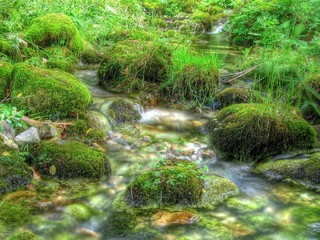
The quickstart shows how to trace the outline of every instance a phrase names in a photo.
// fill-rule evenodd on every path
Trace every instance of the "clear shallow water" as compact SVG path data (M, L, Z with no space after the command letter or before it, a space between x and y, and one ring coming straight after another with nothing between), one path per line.
M162 107L149 109L142 112L142 118L134 128L131 126L110 132L107 142L101 143L101 147L105 149L113 168L113 175L109 180L94 183L82 180L66 181L54 180L49 183L57 185L53 192L43 191L38 191L35 196L25 197L26 203L37 207L25 223L14 226L0 226L0 239L4 239L9 233L21 228L29 229L48 240L91 239L166 239L170 240L183 239L305 239L320 239L320 194L286 184L270 182L251 172L251 167L245 164L219 161L207 145L205 138L197 133L197 128L215 113L209 112L205 114L193 114L179 110ZM171 154L184 159L194 160L200 167L207 165L209 170L205 175L211 175L215 174L232 180L240 190L240 195L218 206L214 210L198 209L197 214L201 220L196 224L182 226L178 225L165 228L156 228L151 225L151 216L147 214L138 218L138 222L131 235L121 236L112 236L108 234L111 228L110 223L110 215L112 204L117 195L126 189L127 184L142 171L149 169L154 162ZM125 97L106 92L97 85L97 79L94 71L81 71L76 74L89 86L94 98L93 110L99 112L104 104L112 99ZM101 118L105 117L102 112Z

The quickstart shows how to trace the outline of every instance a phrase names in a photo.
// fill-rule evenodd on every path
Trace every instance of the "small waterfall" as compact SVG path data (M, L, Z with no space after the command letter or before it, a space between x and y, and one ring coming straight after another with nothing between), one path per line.
M223 30L227 23L227 19L226 18L222 18L215 22L211 31L212 32L208 32L208 34L218 34L222 32L223 32Z

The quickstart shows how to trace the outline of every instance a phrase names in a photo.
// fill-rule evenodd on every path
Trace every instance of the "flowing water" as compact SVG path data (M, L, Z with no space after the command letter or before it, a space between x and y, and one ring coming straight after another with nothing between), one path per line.
M64 181L56 179L50 180L43 191L31 196L26 193L32 191L32 185L29 190L8 194L4 198L20 193L27 200L25 204L35 205L37 210L23 223L19 223L14 226L0 226L0 239L4 239L7 235L17 229L28 229L48 240L115 239L162 239L166 240L223 239L320 239L320 194L287 184L282 183L270 182L252 172L250 166L244 163L224 162L217 159L214 153L207 144L207 139L199 133L198 128L215 115L214 111L199 114L191 113L171 108L167 106L161 106L143 110L138 107L138 102L135 98L107 92L98 86L98 81L95 70L81 70L75 74L87 85L91 92L94 100L93 111L99 119L109 130L107 141L99 145L105 150L113 169L112 177L106 181L94 183L82 180ZM114 216L110 214L113 202L120 193L125 190L128 183L141 172L151 167L154 162L171 155L196 162L200 168L208 167L207 175L218 175L232 180L240 190L240 194L213 209L198 209L199 222L187 225L175 225L161 228L153 227L148 214L138 219L137 224L129 235L109 235ZM131 125L117 129L112 129L106 114L106 107L113 99L124 98L135 103L142 116L141 120L135 125ZM231 54L236 50L226 46L217 48ZM213 35L205 35L204 38L212 42ZM48 192L48 187L55 190Z

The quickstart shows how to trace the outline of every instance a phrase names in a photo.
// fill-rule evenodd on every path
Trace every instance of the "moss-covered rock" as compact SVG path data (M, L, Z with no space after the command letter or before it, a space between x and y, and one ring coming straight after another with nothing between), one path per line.
M11 78L11 74L12 68L13 68L11 64L0 60L0 101L6 97L6 93L7 89L9 89L10 82Z
M22 203L17 203L3 202L0 206L0 225L4 224L7 226L13 226L18 225L23 223L27 223L30 219L31 214L30 212L30 208Z
M13 69L12 90L13 104L21 109L26 109L31 113L41 113L46 114L52 117L65 116L84 110L88 107L92 100L89 90L76 78L72 75L59 70L49 70L29 65L24 63L20 63L15 65ZM22 97L15 97L21 95L22 93Z
M9 157L2 156L2 151L0 151L0 194L2 194L11 191L28 184L32 179L32 172L30 168L17 156L13 153L12 152L12 156L7 156Z
M64 217L71 222L75 220L78 221L86 221L90 219L93 216L94 212L94 211L87 206L88 205L77 203L76 203L69 205L65 210Z
M50 141L43 141L39 146L33 149L33 154L34 152L36 158L35 163L40 171L44 174L49 175L52 170L50 172L50 166L55 166L54 175L64 178L75 178L80 177L93 178L95 179L103 177L110 176L111 172L110 164L104 153L97 150L89 147L82 143L74 141L68 141L59 143Z
M115 125L119 125L127 123L132 123L140 119L141 117L140 113L136 110L134 106L131 102L121 99L117 99L112 102L109 107L107 111L108 116L110 116Z
M7 39L1 39L0 37L0 57L5 59L6 60L10 60L16 62L17 62L22 60L22 56L18 45L17 47L13 46L12 42L11 42Z
M66 46L73 51L77 53L81 53L84 48L84 43L80 35L78 30L72 21L70 17L63 14L49 14L35 18L32 22L31 26L26 30L25 34L25 38L34 43L42 47L48 47L53 45Z
M8 238L6 239L9 240L40 240L44 239L42 238L30 231L26 230L22 231L19 231L13 234Z
M258 161L267 157L285 152L290 150L307 149L314 147L317 141L315 130L301 117L294 112L287 109L261 104L236 104L222 109L212 121L207 125L210 133L210 141L219 157L226 160L254 161Z
M109 87L122 86L118 84L124 85L127 87L141 89L143 86L143 81L158 82L165 78L168 59L170 58L170 51L163 45L145 41L131 40L126 40L117 43L111 51L106 57L101 66L98 72L100 83L104 86Z
M74 67L74 63L69 61L65 59L59 59L50 58L47 62L47 67L50 68L55 68L68 72L73 72L75 68Z
M287 159L272 161L258 165L255 169L257 173L265 175L268 178L273 180L282 181L293 182L308 188L314 190L320 191L320 154L318 153L312 155L311 159Z
M217 205L221 203L225 200L229 198L238 194L239 194L239 190L237 187L231 180L217 176L210 176L205 178L205 192L203 195L201 203L197 206L212 209Z
M215 96L217 100L220 104L222 108L235 104L244 103L257 102L260 98L256 92L250 89L246 88L242 88L230 87L231 88L227 88L220 92L215 95Z
M82 119L79 119L75 121L73 126L70 126L67 130L68 135L70 138L70 136L77 139L88 141L100 141L104 139L106 135L106 133L98 128L94 127L91 123L87 121Z
M158 205L161 206L165 205L188 204L195 204L201 201L201 197L203 193L204 185L199 170L196 165L188 161L173 161L164 166L159 165L156 169L147 171L138 176L127 188L126 198L129 203L134 206Z
M206 12L197 11L193 13L191 17L194 22L199 25L198 29L201 31L207 31L211 30L212 26L212 20L210 14Z

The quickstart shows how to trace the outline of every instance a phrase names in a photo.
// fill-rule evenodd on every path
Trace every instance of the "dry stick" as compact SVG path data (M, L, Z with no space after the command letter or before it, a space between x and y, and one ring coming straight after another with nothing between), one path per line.
M22 120L32 126L34 126L38 127L42 125L47 124L57 125L57 127L72 126L75 124L71 122L56 122L46 121L42 122L40 121L34 120L25 116L24 117L23 115Z
M260 64L256 65L250 68L240 72L234 73L233 76L236 76L228 80L220 80L224 83L230 83L235 80L243 76L256 69ZM229 76L231 76L227 74L227 75L222 76L222 77Z

